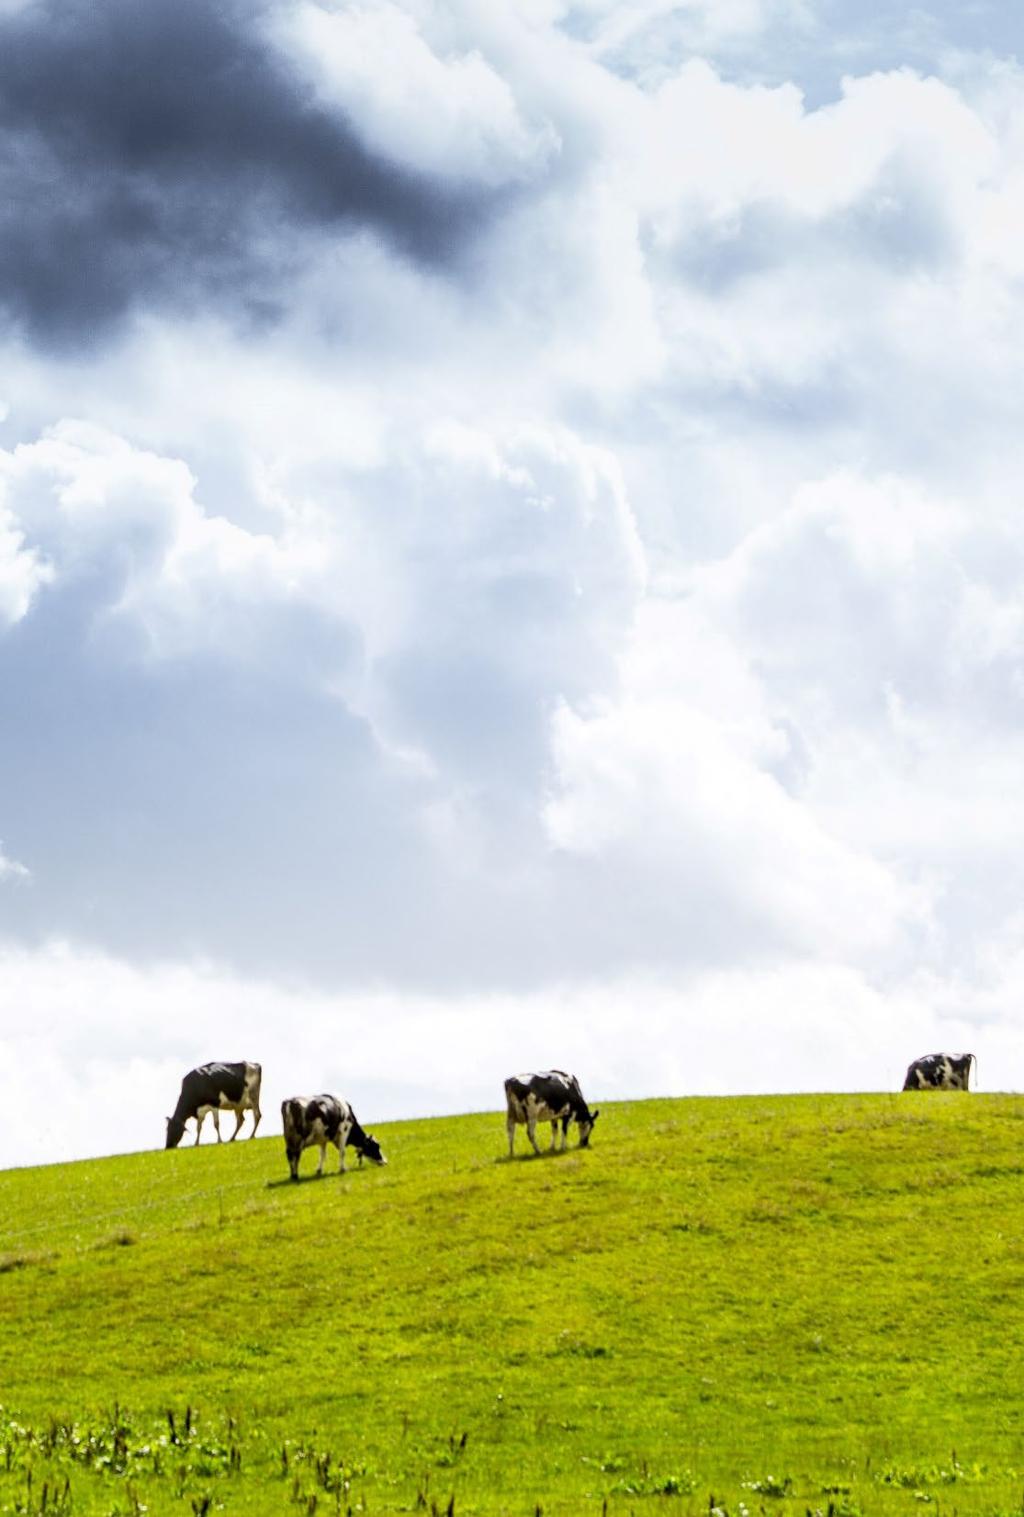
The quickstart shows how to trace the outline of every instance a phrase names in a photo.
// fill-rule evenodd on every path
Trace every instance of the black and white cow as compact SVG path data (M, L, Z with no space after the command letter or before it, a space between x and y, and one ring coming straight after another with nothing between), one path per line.
M504 1083L507 1106L507 1126L510 1158L513 1152L516 1124L526 1124L529 1139L535 1151L540 1152L536 1139L536 1125L538 1121L550 1121L552 1130L551 1149L555 1147L558 1124L562 1124L561 1150L566 1150L568 1126L575 1120L579 1130L579 1147L584 1148L588 1146L591 1133L599 1112L589 1110L576 1076L557 1070L509 1077Z
M183 1079L179 1098L174 1114L167 1119L166 1148L176 1148L182 1139L187 1121L194 1118L196 1125L195 1144L199 1143L202 1126L207 1112L212 1113L218 1142L222 1141L219 1124L219 1113L223 1110L235 1111L236 1125L230 1141L235 1139L242 1125L244 1112L250 1109L255 1117L250 1137L254 1137L261 1118L259 1099L262 1073L260 1064L246 1061L234 1063L209 1063L191 1070Z
M969 1053L957 1056L939 1053L922 1057L912 1062L907 1071L903 1090L925 1089L968 1090L972 1063L976 1064L975 1054Z
M376 1139L363 1130L348 1103L330 1094L321 1094L313 1098L293 1097L282 1102L281 1110L287 1157L292 1179L297 1181L300 1155L304 1149L315 1144L320 1146L320 1159L316 1173L319 1178L323 1174L327 1145L332 1142L339 1151L339 1174L346 1171L345 1148L350 1145L356 1150L361 1167L364 1157L381 1166L387 1162Z

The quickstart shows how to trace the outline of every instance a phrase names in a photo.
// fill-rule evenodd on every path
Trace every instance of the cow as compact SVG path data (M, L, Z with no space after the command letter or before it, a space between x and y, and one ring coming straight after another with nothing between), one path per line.
M939 1053L925 1056L912 1062L907 1071L903 1090L927 1089L968 1090L972 1063L976 1064L975 1054L969 1053L957 1056Z
M184 1135L186 1121L195 1118L196 1126L195 1144L199 1144L203 1122L207 1113L212 1113L218 1142L222 1141L219 1124L220 1110L234 1110L237 1125L229 1141L234 1141L242 1125L244 1111L253 1111L254 1121L250 1138L255 1136L261 1117L259 1099L262 1073L260 1064L247 1061L233 1063L209 1063L189 1071L182 1081L181 1090L174 1114L167 1119L166 1149L176 1148Z
M363 1130L349 1104L332 1094L321 1094L313 1098L295 1096L282 1102L281 1111L287 1157L293 1181L298 1181L298 1169L301 1153L307 1146L319 1145L320 1157L316 1175L322 1178L328 1142L337 1146L339 1156L339 1173L346 1173L345 1146L352 1146L358 1154L360 1168L365 1157L380 1166L387 1163L377 1140Z
M541 1073L524 1074L508 1078L504 1083L507 1106L507 1127L510 1158L513 1154L515 1128L517 1124L526 1124L529 1139L536 1153L540 1153L535 1132L537 1121L550 1121L552 1130L551 1149L555 1148L558 1124L562 1125L561 1151L566 1151L569 1122L575 1120L579 1130L579 1147L586 1148L599 1112L589 1110L576 1076L556 1069Z

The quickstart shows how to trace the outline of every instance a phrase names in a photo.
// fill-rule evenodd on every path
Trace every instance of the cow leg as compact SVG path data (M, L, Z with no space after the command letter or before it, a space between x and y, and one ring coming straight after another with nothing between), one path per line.
M249 1138L255 1137L261 1118L261 1112L258 1104L254 1104L251 1109L254 1117L253 1127Z
M568 1130L570 1124L571 1118L567 1116L562 1119L562 1132L561 1151L565 1152L567 1148Z
M346 1160L346 1146L343 1141L339 1141L338 1147L339 1155L339 1161L338 1172L343 1174L347 1172Z
M219 1111L217 1108L213 1108L211 1113L217 1136L218 1143L222 1142L222 1137L219 1124Z
M197 1112L195 1117L196 1123L196 1131L195 1146L199 1145L202 1126L205 1119L205 1112Z
M232 1133L230 1141L234 1141L242 1125L244 1118L244 1111L242 1107L234 1108L236 1119L236 1126L234 1132Z
M514 1118L510 1116L507 1119L507 1129L509 1148L509 1158L513 1157L514 1143L514 1138L516 1123Z
M326 1153L326 1142L319 1143L320 1155L317 1173L318 1178L323 1176Z
M527 1129L529 1140L536 1154L539 1155L540 1151L536 1138L536 1116L527 1116Z
M557 1119L551 1121L551 1150L555 1149L558 1125Z

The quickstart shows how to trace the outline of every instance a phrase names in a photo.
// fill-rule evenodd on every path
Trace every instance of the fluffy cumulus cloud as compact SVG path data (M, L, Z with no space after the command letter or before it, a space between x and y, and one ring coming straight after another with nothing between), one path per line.
M316 540L284 528L276 534L249 530L225 518L206 513L195 497L196 481L184 462L137 448L120 436L87 424L61 421L34 442L0 455L0 477L6 486L12 516L37 546L21 553L39 580L54 585L58 595L82 576L101 574L107 581L102 611L138 626L156 653L181 655L200 645L251 653L251 629L235 625L253 605L267 612L313 580L321 566L322 548Z
M328 109L339 109L349 116L367 145L390 160L427 174L496 186L534 176L558 145L558 138L548 121L529 124L521 115L511 86L477 49L439 54L420 30L414 13L390 3L368 9L329 9L311 1L279 13L273 33L280 48Z
M19 528L11 524L11 518L6 512L0 518L0 610L6 623L16 623L26 614L39 587L51 577L49 567L33 549L26 549L24 535Z
M1020 1026L1024 600L1019 533L1024 77L991 7L864 14L836 0L744 0L735 4L526 0L517 5L201 0L108 6L0 3L0 1000L6 1065L0 1162L17 1163L154 1143L183 1069L208 1057L260 1058L273 1096L336 1084L366 1119L492 1105L511 1067L576 1066L593 1096L893 1086L915 1054L972 1046L990 1080L1024 1080ZM42 1071L69 1119L26 1149L17 1111Z

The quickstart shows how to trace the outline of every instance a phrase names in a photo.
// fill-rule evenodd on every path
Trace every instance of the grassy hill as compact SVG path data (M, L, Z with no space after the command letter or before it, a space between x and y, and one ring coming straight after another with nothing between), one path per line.
M1024 1101L1010 1096L927 1094L666 1100L604 1106L590 1151L507 1162L502 1118L494 1114L375 1126L390 1165L290 1185L280 1137L0 1173L0 1511L89 1514L442 1512L564 1517L577 1513L798 1513L1021 1512L1024 1474Z

